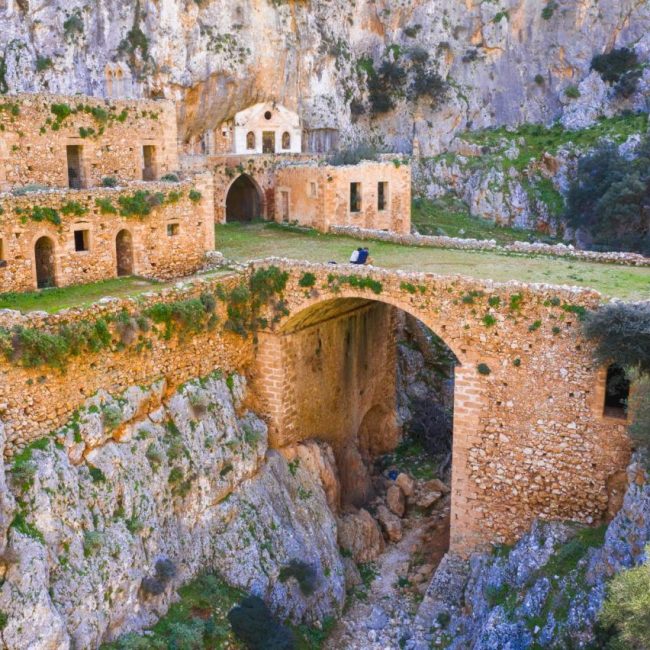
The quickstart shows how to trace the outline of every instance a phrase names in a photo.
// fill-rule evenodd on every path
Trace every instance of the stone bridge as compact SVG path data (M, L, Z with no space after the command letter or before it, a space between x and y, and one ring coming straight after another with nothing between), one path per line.
M443 339L459 361L455 371L452 463L451 548L463 553L491 542L509 542L526 530L535 517L597 523L618 507L622 493L615 491L630 454L623 420L603 416L606 370L593 364L593 345L581 336L581 313L600 304L597 292L544 285L501 284L458 277L435 276L334 266L302 268L291 265L291 278L284 296L289 312L274 331L260 334L257 355L257 390L269 421L272 444L277 447L307 438L322 438L341 448L356 435L360 449L380 454L394 441L395 371L395 317L402 311L418 319Z
M253 383L251 407L261 412L269 423L271 445L278 448L303 439L320 438L329 441L350 467L350 442L370 454L386 451L397 442L399 432L395 415L396 324L404 312L421 321L445 342L456 356L452 462L451 549L463 553L487 544L512 541L529 527L534 517L597 523L616 510L621 496L616 489L630 453L624 421L603 416L605 370L594 365L592 345L581 336L580 313L599 304L599 293L545 285L501 284L470 279L335 265L314 265L278 260L255 262L244 274L196 280L140 299L117 299L52 315L0 313L0 326L20 325L54 331L61 325L135 312L155 303L196 297L207 292L218 296L249 281L253 269L278 266L289 273L285 288L265 306L270 326L245 339L223 327L199 329L168 339L152 331L125 345L116 334L113 347L72 357L64 373L54 368L29 368L7 359L0 360L0 416L7 432L7 454L67 422L77 407L99 389L116 395L135 385L148 385L164 377L168 393L184 381L216 370L246 372ZM216 300L220 324L227 322L227 303Z

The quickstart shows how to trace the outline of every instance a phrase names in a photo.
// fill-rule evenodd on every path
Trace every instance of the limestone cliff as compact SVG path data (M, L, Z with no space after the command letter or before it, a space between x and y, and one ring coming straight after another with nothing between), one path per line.
M11 517L7 546L0 563L3 579L0 589L0 608L4 622L0 634L0 646L14 648L64 649L97 647L99 643L152 624L166 611L178 587L203 571L219 572L229 583L264 598L279 616L297 621L315 621L339 612L344 598L344 566L338 550L336 523L318 474L297 463L290 467L279 453L267 451L266 425L254 415L240 411L245 385L236 375L226 380L217 375L188 383L169 397L163 381L147 389L133 387L117 399L102 392L89 400L68 425L19 454L9 466L8 483L15 500L0 488L0 533L5 533L5 520ZM295 579L280 579L280 572L293 560L311 565L315 578L313 591L306 596ZM318 453L318 445L301 452L303 457ZM324 464L313 458L310 465Z
M345 138L370 138L402 151L410 151L414 140L422 154L438 153L461 129L527 122L549 122L570 105L568 123L580 125L606 106L608 91L588 74L592 56L615 46L634 45L643 59L647 58L650 8L643 0L563 0L543 3L538 0L416 0L404 3L387 0L360 0L354 4L343 0L157 0L99 0L91 4L83 0L3 0L0 4L0 92L48 90L67 94L165 96L184 100L180 115L185 140L215 126L234 112L262 99L272 98L300 111L309 127L336 127ZM396 59L407 71L408 83L394 91L394 109L373 117L369 116L367 80L387 59ZM436 71L451 84L448 97L434 110L429 97L413 98L409 90L416 58L428 72ZM581 103L566 97L566 88L588 80ZM641 94L627 102L633 108L643 101Z

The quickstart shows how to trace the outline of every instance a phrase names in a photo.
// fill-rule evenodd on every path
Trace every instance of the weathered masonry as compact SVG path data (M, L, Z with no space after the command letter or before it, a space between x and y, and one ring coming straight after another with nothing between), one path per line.
M107 102L83 96L25 95L6 97L0 103L0 192L33 184L50 187L80 189L99 186L106 176L122 182L132 180L152 181L178 169L176 106L170 101L115 101Z
M0 195L0 291L20 291L90 282L126 275L138 275L155 278L171 278L190 274L198 270L204 263L205 252L214 246L212 211L212 177L207 175L194 178L194 183L134 183L122 188L33 192L23 196Z
M343 226L354 226L403 233L410 232L411 173L410 166L399 163L366 161L358 164L341 166L306 164L284 166L277 171L275 198L275 221L296 222L327 232L332 225Z
M311 436L330 439L335 447L346 448L337 429L373 449L375 431L393 432L391 379L371 362L391 368L392 324L397 309L407 312L427 325L447 343L459 361L455 377L451 549L464 553L492 542L512 541L528 528L535 517L597 523L617 508L617 496L613 488L628 461L630 452L624 421L605 412L604 387L607 371L594 365L591 344L581 336L580 313L599 304L598 293L519 283L496 284L464 278L279 262L275 260L221 280L205 279L138 301L126 299L51 316L0 314L0 327L22 326L56 333L62 325L105 323L113 337L101 350L76 356L65 372L45 366L26 367L3 340L7 356L0 362L0 403L10 452L64 424L82 401L100 389L116 395L134 385L149 385L164 376L171 390L191 378L204 375L215 369L248 371L255 395L252 407L269 419L271 444L277 448ZM264 303L261 313L241 302L241 293L231 290L248 284L250 274L273 264L288 272L287 285ZM190 323L181 334L174 334L173 325L187 323L191 298L210 306L210 294L216 301L215 317ZM154 313L168 315L152 329L138 330L139 315L162 301L171 307ZM251 313L274 326L244 337L236 333ZM346 355L351 366L342 365Z

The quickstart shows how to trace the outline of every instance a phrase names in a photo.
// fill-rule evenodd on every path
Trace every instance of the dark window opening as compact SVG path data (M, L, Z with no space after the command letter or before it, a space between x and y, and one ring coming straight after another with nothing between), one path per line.
M350 183L350 212L356 213L361 211L361 183Z
M247 133L246 140L246 148L249 150L254 150L256 146L255 141L255 135L253 131Z
M66 147L68 175L68 186L72 189L79 189L83 188L82 166L82 147L77 145L70 145Z
M284 222L289 222L289 192L282 190L281 193L281 204L282 218Z
M291 137L289 132L284 132L282 135L282 149L287 150L291 148Z
M37 286L39 288L44 288L56 286L54 251L54 243L49 237L40 237L35 244L35 259Z
M89 230L75 230L74 233L75 251L80 252L89 250Z
M7 263L5 258L4 241L1 237L0 239L0 268L3 268L7 266Z
M249 176L243 174L234 181L229 190L226 199L226 222L241 221L248 222L263 216L263 198L258 188Z
M167 235L170 236L175 236L179 234L179 224L175 223L169 223L171 224L167 224Z
M130 232L126 230L121 230L116 237L116 253L117 275L120 276L125 276L132 275L134 271L133 266L133 255L132 240Z
M276 135L274 131L263 131L263 153L275 153L275 145Z
M387 206L388 190L388 182L378 182L378 200L377 207L379 211L385 210Z
M271 111L266 111L264 114L264 116L266 120L270 120L272 116L272 115Z
M617 364L613 364L608 367L607 372L604 409L604 416L624 419L627 417L627 406L630 389L630 382L623 367Z
M143 161L142 180L147 181L152 181L156 180L157 171L156 168L156 147L152 145L144 145L142 149L143 153Z

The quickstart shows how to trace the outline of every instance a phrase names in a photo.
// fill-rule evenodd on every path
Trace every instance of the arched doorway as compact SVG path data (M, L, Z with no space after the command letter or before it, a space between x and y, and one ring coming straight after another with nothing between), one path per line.
M261 192L258 186L252 178L246 174L242 174L233 182L228 191L226 199L226 222L234 221L247 222L263 217L263 205Z
M44 288L56 286L54 251L54 243L49 237L43 236L36 241L35 248L35 262L37 285L38 288Z
M116 252L117 274L119 276L127 276L133 274L133 253L132 238L131 233L125 229L118 232L116 239Z

